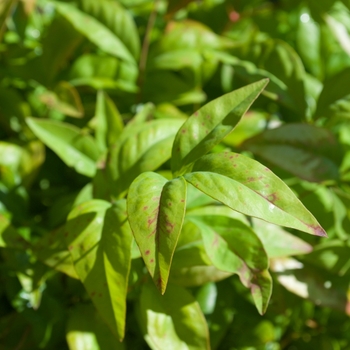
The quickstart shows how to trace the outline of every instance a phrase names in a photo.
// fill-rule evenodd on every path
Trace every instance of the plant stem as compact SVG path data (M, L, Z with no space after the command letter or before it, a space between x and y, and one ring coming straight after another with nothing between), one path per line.
M138 82L139 92L137 98L137 102L140 102L142 99L142 90L144 82L144 78L147 61L148 54L150 42L150 37L152 30L154 26L157 15L157 9L158 1L160 0L155 0L154 3L152 11L149 17L143 42L141 52L139 64L139 73Z

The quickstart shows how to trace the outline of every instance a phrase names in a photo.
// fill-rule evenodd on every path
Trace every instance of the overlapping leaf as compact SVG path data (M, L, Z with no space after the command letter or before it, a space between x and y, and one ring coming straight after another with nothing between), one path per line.
M106 0L101 0L97 1L93 0L78 0L79 4L84 11L98 20L110 30L122 41L132 55L137 59L140 51L140 41L136 26L130 12L125 10L118 2Z
M348 67L343 70L334 76L326 80L324 83L323 89L319 97L315 114L315 118L324 117L330 117L335 116L349 118L350 112L350 89L348 83L350 76L350 68Z
M144 261L157 287L163 295L165 291L169 275L170 268L173 255L182 226L185 212L186 198L186 183L182 177L169 181L156 173L146 172L137 177L130 187L128 195L128 212L130 224L136 241L140 249Z
M242 147L256 154L305 180L318 182L326 180L339 178L339 167L342 157L342 150L334 136L329 130L306 124L285 124L278 128L274 129L268 130L246 141Z
M280 227L254 218L253 221L253 225L254 231L258 236L262 242L267 253L269 258L289 256L292 255L306 254L312 252L312 246L294 235L289 233Z
M234 153L225 152L218 154L210 154L199 159L194 165L193 172L184 175L185 179L200 190L233 209L244 214L256 217L272 223L297 229L314 235L325 236L326 233L313 216L303 205L285 183L275 175L267 168L256 161L244 156Z
M27 123L36 136L46 145L52 149L68 166L73 167L77 172L91 177L95 174L96 168L95 162L98 157L98 153L96 145L93 138L87 134L83 134L81 130L71 124L50 120L44 120L33 118L27 118Z
M183 125L178 132L175 139L172 152L172 170L175 176L183 174L190 170L194 162L201 156L207 153L224 138L227 134L231 132L245 113L267 84L268 80L264 79L222 96L217 99L210 102L192 115Z
M219 216L188 217L200 228L206 251L214 266L219 269L224 271L238 274L242 283L248 288L250 288L253 298L259 313L263 314L266 310L272 291L272 281L267 270L268 266L268 258L263 246L259 238L250 228L239 221L228 217Z
M117 341L113 334L95 310L91 304L79 304L70 311L67 323L66 334L66 339L70 350L85 350L89 349L98 350L108 349L115 350L121 350L125 349L124 344Z
M126 132L122 134L119 142L113 151L113 160L117 168L117 174L116 178L120 179L121 190L126 190L133 180L142 172L155 170L163 163L171 157L171 147L173 143L175 135L183 122L181 119L161 119L135 125L126 129Z
M78 31L82 34L98 47L104 51L114 56L135 64L134 58L121 40L115 35L105 26L93 17L82 12L72 5L60 2L55 2L55 6L56 10L70 22L75 28Z
M205 319L198 304L191 294L181 287L169 285L168 289L164 296L161 296L153 285L148 283L143 286L140 299L140 323L146 340L153 350L175 349L192 350L210 350L209 339L209 333Z
M123 129L123 121L118 110L113 102L105 92L99 90L97 97L96 109L95 113L96 121L96 141L101 151L103 152L117 140Z
M95 306L104 320L109 326L114 334L120 339L124 338L126 307L126 298L131 256L132 234L127 220L124 200L116 202L113 206L107 202L99 200L92 200L77 207L71 212L64 230L64 236L78 276L84 285Z

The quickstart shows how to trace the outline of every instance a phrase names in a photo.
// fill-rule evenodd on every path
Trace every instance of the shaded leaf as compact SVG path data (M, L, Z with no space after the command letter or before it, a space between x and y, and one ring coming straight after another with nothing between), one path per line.
M210 260L205 251L205 249L202 241L197 241L181 247L176 250L174 256L172 264L171 271L169 278L169 282L182 286L187 287L200 286L206 283L217 282L226 278L232 275L232 273L223 271L218 269L212 265ZM183 230L181 234L193 234L193 231L189 231Z
M265 79L229 93L218 98L210 102L192 115L183 125L178 132L175 139L172 152L172 170L175 176L183 174L190 170L194 162L201 156L207 153L216 145L221 142L224 137L232 131L241 118L261 92L266 85L268 81Z
M191 294L181 287L169 285L166 294L161 296L152 284L146 283L142 289L140 300L140 321L146 335L146 340L154 350L174 349L195 350L201 350L210 349L209 342L209 334L204 316L201 311L199 306Z
M126 190L133 180L140 174L147 171L151 171L156 169L167 160L171 157L171 149L175 135L183 121L175 119L161 119L135 125L126 129L126 132L122 134L120 140L113 151L112 160L116 165L118 175L115 177L120 179L119 184L121 187L121 191Z
M284 259L277 259L272 262L271 269L276 273L278 281L289 291L303 298L311 300L314 303L319 306L332 308L350 315L350 310L349 301L347 300L348 286L348 281L340 277L331 274L322 269L318 269L301 263L300 262L290 258L286 258Z
M30 244L21 236L11 224L10 222L4 215L0 214L0 247L3 248L14 248L24 250L28 248L29 248Z
M235 153L223 152L225 153L210 154L201 158L196 162L192 172L184 175L185 179L200 190L233 209L244 214L259 218L278 225L294 228L308 233L324 237L326 233L313 216L303 205L287 185L267 168L258 162L247 157Z
M163 177L155 173L147 172L137 177L130 187L128 198L128 214L130 225L144 261L158 289L164 294L169 276L169 272L173 256L184 219L186 202L186 183L183 178L178 178L168 181Z
M34 249L37 258L46 265L71 277L76 279L80 279L79 278L74 267L73 260L67 248L64 236L65 230L64 226L46 234L35 244Z
M293 255L306 254L312 252L312 246L299 238L282 229L282 228L276 225L272 224L253 218L253 227L254 231L258 236L262 242L267 253L270 258L281 257Z
M315 118L323 117L327 117L338 116L342 117L349 118L350 108L350 90L348 82L350 78L350 68L348 67L343 70L334 76L328 79L324 83L323 89L320 93L315 114Z
M125 349L125 345L117 341L113 334L96 312L92 304L78 304L71 311L67 322L66 333L66 339L70 350L105 350L103 349L120 350Z
M275 129L267 130L243 143L242 147L278 166L305 180L317 182L332 179L338 179L339 175L338 167L341 161L342 151L333 134L328 130L314 126L305 124L287 124Z
M267 270L268 266L268 258L260 240L250 228L239 221L228 217L220 216L209 216L197 217L188 217L200 228L206 251L214 266L219 269L224 271L238 274L242 283L245 287L250 288L255 304L260 314L265 313L272 291L272 280Z

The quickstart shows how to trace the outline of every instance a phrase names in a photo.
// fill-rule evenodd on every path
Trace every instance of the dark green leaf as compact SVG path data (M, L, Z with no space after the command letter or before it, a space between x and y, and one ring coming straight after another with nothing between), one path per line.
M318 182L326 180L339 178L339 172L338 168L341 162L342 152L341 148L333 135L329 130L306 124L286 124L278 128L269 130L262 133L243 143L242 147L256 154L305 180Z

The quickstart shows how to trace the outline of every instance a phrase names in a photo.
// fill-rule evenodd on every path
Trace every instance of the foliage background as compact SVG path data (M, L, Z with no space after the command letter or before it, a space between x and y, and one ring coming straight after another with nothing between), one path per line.
M132 183L127 174L117 190L113 181L101 175L114 154L104 157L136 113L139 119L166 120L169 135L190 115L207 102L235 89L263 78L270 78L269 84L237 127L213 152L232 151L254 158L266 165L289 185L328 233L327 239L249 219L268 254L275 287L265 316L258 315L247 289L240 284L237 276L222 276L216 271L195 286L181 279L175 272L181 270L181 259L174 261L173 278L187 287L187 293L174 289L168 300L176 307L176 294L197 300L209 327L211 347L215 349L350 349L350 298L349 285L350 263L349 217L350 123L350 1L268 1L206 0L200 1L172 0L168 1L128 0L25 1L3 0L0 4L0 256L0 349L165 349L149 340L140 310L149 298L156 298L147 283L147 275L135 246L129 279L125 341L119 344L94 308L72 265L61 259L67 251L58 237L70 211L91 198L112 202ZM201 348L190 345L193 334L184 332L180 336L184 350ZM168 176L170 152L156 166L160 173ZM50 121L41 133L30 116ZM185 316L194 321L193 316L173 315L173 322L180 324ZM124 159L130 159L131 146L125 146ZM212 205L202 198L201 205Z

